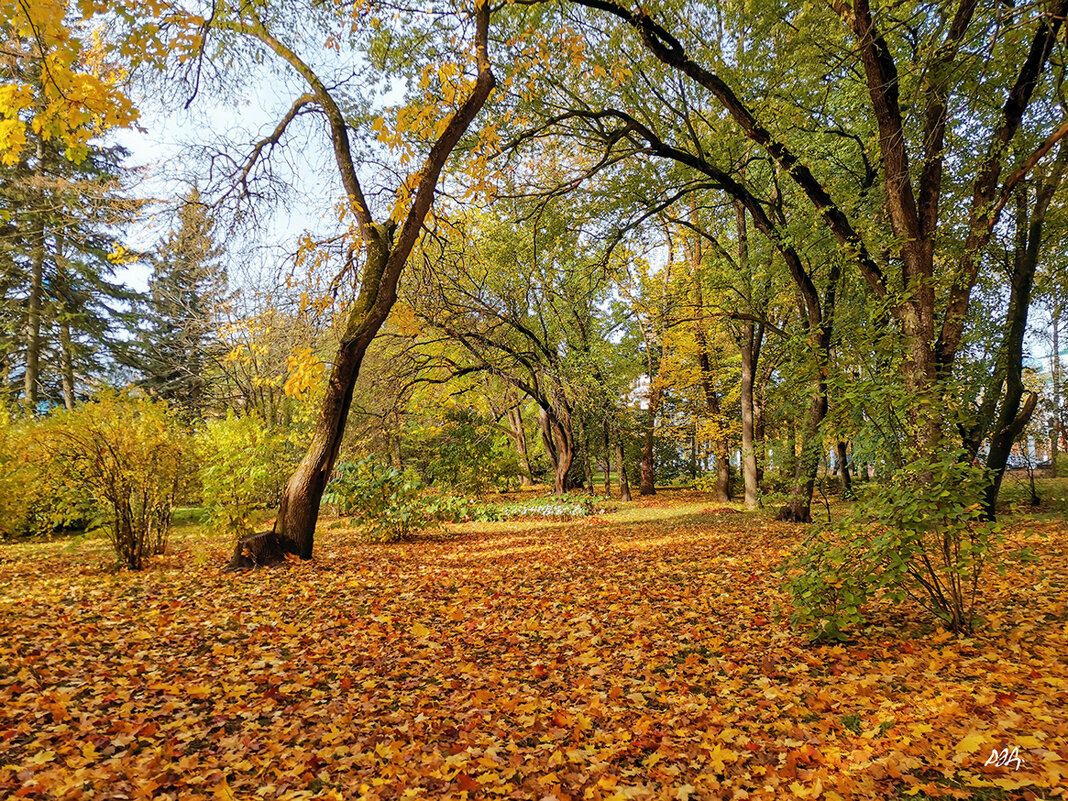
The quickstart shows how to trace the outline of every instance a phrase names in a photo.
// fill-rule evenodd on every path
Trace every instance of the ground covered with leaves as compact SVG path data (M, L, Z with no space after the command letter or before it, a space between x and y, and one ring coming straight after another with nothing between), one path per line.
M220 574L228 543L190 537L142 573L114 572L102 548L15 544L0 548L0 795L34 798L423 798L638 799L975 797L982 798L1064 797L1068 774L1068 534L1058 521L1018 522L1012 537L1035 541L1040 561L1004 578L992 573L986 600L995 613L977 636L959 640L927 626L919 610L904 606L876 611L873 625L847 644L811 646L778 615L787 606L775 569L804 530L710 505L693 496L636 503L609 515L570 522L468 524L442 535L400 545L362 545L352 530L322 528L315 561L239 575ZM1019 764L985 765L993 749L1018 748Z

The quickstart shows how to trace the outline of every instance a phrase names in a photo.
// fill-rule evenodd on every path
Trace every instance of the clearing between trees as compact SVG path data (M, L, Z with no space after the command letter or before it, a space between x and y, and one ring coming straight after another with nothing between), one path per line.
M776 568L806 530L714 504L697 494L673 493L639 501L618 512L569 522L468 523L409 543L367 545L351 529L321 525L316 559L236 576L219 574L230 540L194 535L176 538L171 551L145 572L113 572L104 542L2 545L0 557L0 792L26 798L505 798L556 799L885 798L1063 798L1068 766L1068 606L1068 536L1062 521L1015 520L1008 540L1033 547L1040 561L1013 567L1011 584L992 571L981 608L993 610L975 636L961 639L930 629L930 618L908 603L873 607L872 624L843 644L813 646L788 626L789 601ZM1014 749L999 767L992 750Z

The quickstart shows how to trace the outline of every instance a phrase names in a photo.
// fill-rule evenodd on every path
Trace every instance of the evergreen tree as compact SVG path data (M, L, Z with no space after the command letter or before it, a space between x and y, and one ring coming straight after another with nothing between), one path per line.
M124 347L130 304L137 296L114 279L125 249L116 244L122 228L133 219L139 204L128 197L121 181L126 150L93 146L85 158L75 164L51 142L31 141L19 162L0 168L0 331L0 376L11 394L20 395L25 408L35 412L41 403L73 407L80 388L102 375Z
M153 272L149 282L147 325L141 335L141 370L145 376L141 384L152 393L175 402L192 414L201 414L206 401L207 381L205 375L218 340L217 331L226 294L227 276L220 257L222 252L214 240L214 224L195 187L184 200L178 214L178 224L161 245L152 259Z
M0 379L11 397L20 397L25 409L34 414L42 404L62 403L72 408L79 388L104 372L125 339L126 317L134 295L114 280L124 249L117 245L123 227L133 219L139 204L128 197L123 181L129 174L124 168L125 149L102 146L91 139L100 128L98 119L84 114L43 122L33 115L44 112L38 105L7 112L25 124L32 118L41 124L23 125L16 140L8 141L0 165ZM37 37L13 38L13 46L0 55L0 89L30 91L43 104L45 50L66 46Z

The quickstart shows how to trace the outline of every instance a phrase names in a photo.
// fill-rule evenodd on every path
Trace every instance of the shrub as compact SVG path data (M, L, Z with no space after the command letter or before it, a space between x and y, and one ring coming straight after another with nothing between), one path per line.
M463 493L481 493L491 487L505 489L516 483L521 472L518 458L507 437L494 428L492 420L468 410L449 410L439 419L411 427L405 437L404 462L428 484L448 488Z
M196 444L201 466L200 475L203 503L208 511L209 523L215 530L237 537L252 533L252 517L255 511L278 505L287 478L296 464L296 453L284 432L270 430L256 415L239 416L230 411L225 419L210 420L197 437Z
M809 538L786 566L787 582L795 601L794 624L808 625L814 638L841 638L848 627L864 622L863 605L880 591L891 601L912 597L957 633L970 631L974 625L982 576L1001 528L981 519L983 494L990 479L986 470L962 460L955 454L945 454L936 460L913 464L899 471L887 484L876 487L846 520Z
M41 426L41 441L54 455L57 475L67 482L83 486L91 492L101 506L106 529L121 563L132 569L141 569L149 556L165 550L175 500L188 476L187 466L190 450L187 437L165 403L133 398L112 392L72 410L55 413Z
M0 413L0 538L50 536L58 532L87 529L100 517L100 510L93 495L84 484L68 480L58 462L58 455L47 447L41 435L46 422L31 420L16 422Z
M358 461L344 463L338 466L324 496L325 501L336 506L340 514L354 516L364 529L367 539L374 542L392 542L406 539L415 533L440 523L442 519L423 497L423 484L417 477L395 468L377 464L371 456Z

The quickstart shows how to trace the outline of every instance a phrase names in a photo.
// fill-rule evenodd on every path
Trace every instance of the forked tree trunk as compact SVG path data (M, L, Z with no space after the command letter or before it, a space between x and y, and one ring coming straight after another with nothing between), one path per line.
M538 420L540 433L547 457L552 465L554 476L554 494L565 494L571 488L568 475L575 457L573 432L571 428L570 413L565 409L551 411L544 406L540 406Z
M793 486L789 498L778 514L778 519L787 522L812 523L811 504L817 472L822 452L822 441L820 435L820 427L826 414L827 406L826 384L822 381L820 390L813 396L807 416L802 437L801 454L796 463Z
M554 480L554 492L558 495L566 493L570 488L569 472L575 456L573 439L560 423L553 423L553 435L557 456L556 468Z
M392 219L386 223L375 223L356 173L346 118L324 82L289 48L270 33L259 19L232 27L238 33L259 40L296 71L312 91L296 101L281 129L306 105L316 104L324 113L329 129L335 159L351 209L360 227L364 258L359 294L349 313L308 450L286 486L273 530L239 541L229 567L242 567L261 554L269 561L277 561L286 552L308 560L312 555L314 533L322 496L339 452L354 388L364 355L396 301L399 278L432 205L439 177L449 156L490 95L495 83L488 56L489 7L485 0L475 0L475 52L478 74L462 104L451 116L427 154L411 197L409 209L399 225Z
M514 444L519 455L522 473L519 480L520 487L528 487L532 485L531 471L526 437L520 407L517 405L507 410L506 415Z
M1029 393L1026 401L1023 380L1023 347L1035 274L1038 264L1045 218L1053 195L1060 183L1068 150L1062 149L1049 177L1040 187L1033 211L1029 210L1027 186L1018 189L1016 215L1016 245L1006 323L1007 331L1004 344L1005 372L1005 393L991 437L991 444L986 463L994 478L987 487L984 499L984 518L995 520L995 507L1011 448L1030 420L1038 400L1037 394Z

